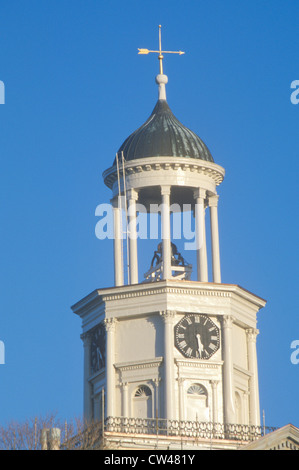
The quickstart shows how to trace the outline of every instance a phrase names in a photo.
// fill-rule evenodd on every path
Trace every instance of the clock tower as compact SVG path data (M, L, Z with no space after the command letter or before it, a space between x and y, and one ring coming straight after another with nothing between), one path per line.
M256 343L257 333L257 312L266 305L264 300L236 284L223 283L221 277L218 219L219 196L217 190L225 175L224 168L217 164L203 141L175 117L168 104L166 96L167 77L162 68L163 53L160 36L159 51L139 50L143 55L153 51L159 54L160 72L157 76L158 100L146 122L128 137L120 147L112 164L103 174L104 183L111 189L111 207L114 223L113 253L114 257L114 286L96 290L74 305L71 310L82 319L82 337L84 348L84 416L87 421L100 420L104 425L105 446L124 448L182 448L182 441L187 448L236 448L243 442L261 435ZM193 267L186 260L190 251L178 249L174 242L173 232L178 226L174 221L185 221L189 218L195 229L194 250L196 254ZM153 251L139 248L141 216L150 222L156 215L160 237ZM148 258L148 270L140 272L140 258ZM206 229L207 221L210 226L210 236Z

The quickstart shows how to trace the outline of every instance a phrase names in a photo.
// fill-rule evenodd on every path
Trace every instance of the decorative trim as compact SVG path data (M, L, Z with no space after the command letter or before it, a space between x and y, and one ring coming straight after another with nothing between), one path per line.
M125 163L125 172L127 176L136 173L154 171L169 170L189 172L201 174L210 177L218 186L223 181L225 172L224 168L214 163L205 161L204 160L188 159L184 157L180 158L176 158L164 156L165 157L159 157L159 161L157 161L157 157L142 159L131 160ZM103 172L104 183L111 189L115 181L117 181L117 171L116 166L112 166Z
M199 368L208 369L206 368L213 369L217 369L223 366L223 361L220 362L220 361L216 363L214 362L205 361L197 359L187 360L179 359L175 359L175 361L176 365L180 368L185 367Z
M162 356L151 360L138 361L134 362L123 363L119 363L114 365L115 369L119 369L121 371L125 371L143 369L151 368L155 367L160 366L163 360Z
M178 281L173 279L151 283L145 283L134 286L128 285L101 289L97 289L77 303L72 308L74 313L85 319L91 311L93 315L96 307L97 320L99 315L104 315L105 311L105 301L112 301L161 294L169 294L190 295L208 297L214 297L230 299L235 297L245 302L255 306L257 311L266 305L266 300L236 284L231 284L191 281ZM83 328L88 329L88 324Z
M164 294L168 294L175 293L173 294L196 295L203 296L220 297L231 298L233 293L228 292L209 290L199 290L195 289L170 287L165 287L161 288L157 287L156 289L143 289L145 290L124 293L112 294L103 295L103 301L121 300L122 299L133 298L151 295Z

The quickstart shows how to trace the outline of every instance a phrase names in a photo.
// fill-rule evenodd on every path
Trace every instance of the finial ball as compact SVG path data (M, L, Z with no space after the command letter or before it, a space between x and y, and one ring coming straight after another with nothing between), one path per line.
M162 74L158 74L156 77L156 82L158 85L163 84L167 84L168 82L168 77L166 75Z

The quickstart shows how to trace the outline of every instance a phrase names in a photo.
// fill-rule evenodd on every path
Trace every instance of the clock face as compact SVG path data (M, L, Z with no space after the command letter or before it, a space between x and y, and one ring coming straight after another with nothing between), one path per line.
M219 349L220 343L220 336L219 329L209 317L205 315L195 314L190 314L183 317L175 327L174 331L175 337L175 347L187 358L208 359Z
M103 324L101 324L92 331L91 336L91 373L94 373L101 369L105 366L105 343L106 337L105 328Z

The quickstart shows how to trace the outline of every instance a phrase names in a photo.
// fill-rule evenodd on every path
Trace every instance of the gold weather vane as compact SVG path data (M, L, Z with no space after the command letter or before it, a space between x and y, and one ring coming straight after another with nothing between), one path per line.
M138 54L142 54L146 55L150 53L157 53L160 55L158 56L160 67L160 73L162 76L163 72L163 65L162 60L163 62L163 55L161 54L168 53L173 54L177 54L181 55L186 53L185 52L179 51L164 51L162 50L161 37L161 25L159 25L159 50L139 49L137 50L139 51Z

